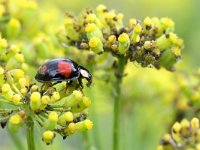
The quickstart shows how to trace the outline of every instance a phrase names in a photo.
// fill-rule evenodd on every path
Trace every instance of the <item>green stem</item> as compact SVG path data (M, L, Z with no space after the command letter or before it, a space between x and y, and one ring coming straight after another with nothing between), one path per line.
M119 56L118 59L118 66L117 66L115 74L116 74L116 79L113 84L114 94L114 114L113 131L113 150L119 150L120 148L120 112L121 100L120 102L121 96L121 88L122 80L124 73L124 69L127 61L125 56Z
M86 131L82 133L83 143L83 148L84 150L88 150L91 149L91 143L89 139L89 135L87 131Z
M27 140L28 150L35 150L34 137L34 123L31 117L30 116L29 121L27 124Z
M95 145L97 148L97 149L101 150L102 149L100 137L99 131L99 127L98 116L96 106L96 101L93 99L95 99L94 96L94 90L93 92L91 88L89 92L89 93L92 100L93 100L91 110L91 116L93 121L95 125L93 130L93 134Z

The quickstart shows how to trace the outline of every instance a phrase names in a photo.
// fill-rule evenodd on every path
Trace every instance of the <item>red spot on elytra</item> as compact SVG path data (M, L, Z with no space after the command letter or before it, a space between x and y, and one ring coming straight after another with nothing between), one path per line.
M71 64L65 61L60 61L62 62L59 62L57 66L58 68L59 73L64 76L68 78L71 74L72 71Z
M41 72L39 73L44 75L45 74L47 70L47 66L45 65L41 67L39 72Z

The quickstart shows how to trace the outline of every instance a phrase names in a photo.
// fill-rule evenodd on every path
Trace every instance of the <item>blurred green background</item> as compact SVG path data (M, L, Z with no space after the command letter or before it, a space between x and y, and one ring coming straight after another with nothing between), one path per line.
M155 149L162 134L166 131L172 121L173 123L173 115L174 113L171 101L173 101L173 97L171 96L176 90L173 74L163 70L141 69L130 63L126 71L129 75L123 79L122 94L121 135L121 150L151 150ZM200 66L199 55L200 57L200 8L199 10L200 0L150 0L106 0L101 1L99 0L76 0L72 1L66 0L38 0L40 11L45 11L52 22L52 31L62 25L65 17L64 14L67 10L75 13L73 14L78 14L83 9L89 7L93 8L100 4L105 4L110 9L114 9L124 14L125 21L132 17L139 19L143 19L147 16L152 17L169 17L173 19L176 24L176 32L180 37L184 39L185 47L183 51L183 57L177 68L191 72L192 72ZM94 129L89 132L89 140L95 146L91 149L95 149L96 144L100 150L110 150L112 147L112 115L113 107L112 92L110 84L108 84L98 79L89 93L91 97L94 97L92 107L90 111L90 116L91 120L94 120ZM40 136L35 137L38 142L37 148L51 150L65 149L78 150L82 149L83 142L81 133L70 137L65 140L58 136L53 145L47 146L42 142ZM4 150L11 149L15 150L15 147L11 141L11 139L6 139L8 131L0 129L0 149ZM22 130L19 135L23 137L25 143L25 134ZM93 118L95 113L98 118Z

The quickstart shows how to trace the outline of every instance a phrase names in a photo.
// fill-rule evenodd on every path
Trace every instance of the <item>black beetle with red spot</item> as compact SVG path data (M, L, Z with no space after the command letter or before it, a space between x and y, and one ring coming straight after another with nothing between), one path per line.
M70 59L66 58L56 58L58 59L54 59L47 62L40 67L35 77L35 79L39 82L45 83L46 82L54 82L58 83L64 81L69 81L69 83L71 83L75 80L78 79L80 85L82 88L82 78L84 78L88 81L87 85L90 86L92 82L92 76L87 69L79 65Z

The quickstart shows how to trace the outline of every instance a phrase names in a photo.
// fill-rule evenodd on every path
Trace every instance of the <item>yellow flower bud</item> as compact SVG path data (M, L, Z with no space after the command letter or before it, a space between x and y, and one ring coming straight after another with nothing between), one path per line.
M58 116L57 112L53 111L49 114L48 119L51 121L57 122L58 118Z
M16 115L11 116L9 120L10 123L18 125L16 124L19 124L21 122L21 118L18 114L14 114Z
M65 133L72 134L77 133L75 132L79 132L86 131L92 129L93 125L93 124L90 120L86 119L86 120L76 123L70 123L66 129L65 128Z
M27 71L29 67L28 64L24 63L22 63L21 68L23 71Z
M12 98L12 103L16 105L19 105L21 100L21 96L18 94L14 94Z
M108 40L110 43L114 43L116 40L116 36L114 35L110 35L112 36L109 36Z
M30 97L30 100L35 103L36 102L40 101L41 97L41 94L38 92L33 92Z
M122 42L123 43L128 41L129 39L129 38L128 34L124 33L123 33L118 37L118 41Z
M76 105L82 100L83 94L79 91L76 90L74 91L73 92L70 96L63 98L65 101L65 102L64 106L67 107L71 107Z
M124 33L123 33L118 37L119 45L119 52L120 54L124 54L128 51L130 44L130 40L128 34Z
M23 96L25 96L26 95L28 90L26 89L28 88L23 87L25 88L21 88L20 91Z
M118 13L120 14L116 14L118 15L116 16L118 20L118 21L122 21L124 17L125 16L121 13Z
M71 112L67 112L65 113L66 121L70 122L73 121L73 114Z
M21 88L22 88L28 85L27 79L25 78L20 78L19 80L19 84Z
M84 96L83 99L83 104L87 107L89 107L91 105L91 101L88 97Z
M142 31L142 26L138 23L134 28L134 32L139 33Z
M73 24L73 19L72 18L68 18L64 20L64 24L66 25L71 24L69 25Z
M92 23L93 22L94 24L96 17L96 15L92 13L88 15L87 16L85 20L87 23Z
M1 18L5 12L5 8L1 3L0 6L0 20Z
M0 37L0 51L1 53L3 49L4 50L8 45L7 40Z
M45 95L43 96L42 96L41 100L42 104L47 105L49 103L50 99L50 97L46 95Z
M30 105L32 110L38 110L39 109L41 105L41 100L40 102L41 98L41 94L38 92L33 92L30 97Z
M194 129L198 129L199 127L199 119L197 118L193 118L191 121L191 128Z
M48 130L44 132L42 138L42 139L47 145L52 143L53 139L54 139L55 135L53 131Z
M48 119L45 120L44 125L45 129L48 130L54 130L56 128L58 119L58 115L57 112L53 111L49 113L51 114L48 115Z
M18 46L14 45L11 45L9 49L11 51L15 53L15 54L19 53L20 50Z
M59 92L53 92L53 95L52 96L55 101L56 101L60 99L60 95Z
M10 89L10 85L6 83L7 84L3 84L2 87L2 92L5 93L9 91Z
M33 85L31 88L31 92L34 92L38 91L38 86L37 85Z
M172 53L176 54L175 55L175 56L180 57L181 55L181 49L179 48L174 47L173 49L172 47Z
M143 22L145 26L151 26L151 19L148 17L146 17Z
M129 20L128 25L131 27L135 26L137 24L137 20L134 18L130 19Z
M63 126L66 126L66 123L69 122L73 121L74 118L72 112L67 112L65 113L60 116L59 115L58 122L59 124Z
M172 132L177 133L179 133L181 131L181 127L180 123L176 122L173 126L172 128Z
M66 133L70 135L75 133L77 131L77 127L75 123L71 122L73 123L70 123L64 131Z
M87 130L88 130L92 129L93 125L92 121L91 121L87 119L84 121L84 124Z
M18 62L23 63L24 61L24 55L19 53L15 55L15 58Z
M160 145L155 149L158 150L164 150L164 147L161 145Z
M91 40L89 42L89 46L93 48L93 47L97 47L97 46L99 43L100 42L98 38L96 37L95 37L91 38Z
M85 32L88 32L86 33L91 32L95 30L95 24L94 23L90 23L88 24L87 24L85 28Z
M100 4L100 5L97 6L96 9L98 12L102 12L106 10L107 9L105 5Z
M3 75L5 71L4 70L1 66L0 68L0 75Z

